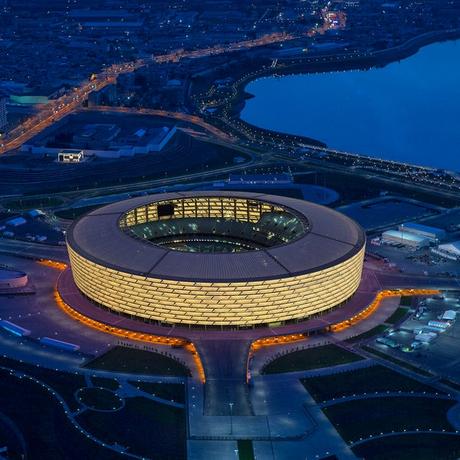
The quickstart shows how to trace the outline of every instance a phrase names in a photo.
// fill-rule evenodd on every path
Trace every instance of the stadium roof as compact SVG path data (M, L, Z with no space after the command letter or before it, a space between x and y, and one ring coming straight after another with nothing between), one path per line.
M90 212L72 224L67 233L67 240L70 247L84 257L98 264L124 272L157 278L192 281L215 282L230 282L281 278L313 272L336 265L358 253L365 243L365 234L359 225L344 215L325 207L301 200L264 194L215 191L217 192L182 192L144 196L111 204ZM158 201L173 200L200 197L235 197L261 201L284 207L306 217L310 225L310 231L294 241L283 245L252 251L233 253L204 253L180 252L131 237L119 228L119 219L129 210Z

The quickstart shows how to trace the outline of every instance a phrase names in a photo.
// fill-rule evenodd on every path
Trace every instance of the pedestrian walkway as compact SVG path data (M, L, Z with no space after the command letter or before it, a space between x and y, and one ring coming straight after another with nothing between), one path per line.
M188 405L189 413L189 458L197 459L208 459L207 444L218 452L218 445L222 448L223 456L217 458L231 458L231 442L240 439L252 439L256 458L265 459L283 459L290 460L320 457L333 453L343 460L356 458L343 440L297 378L289 374L279 376L264 376L255 378L249 392L254 416L203 416L203 394L201 385L197 382L189 381L188 387L189 399Z

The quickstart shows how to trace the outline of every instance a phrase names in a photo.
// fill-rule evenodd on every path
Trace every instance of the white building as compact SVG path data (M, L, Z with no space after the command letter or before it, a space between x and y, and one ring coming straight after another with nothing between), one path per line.
M85 160L83 150L75 149L66 149L61 151L58 154L58 162L63 163L79 163Z
M441 318L441 320L446 321L454 321L456 318L456 311L452 310L446 310L443 314Z
M439 245L435 248L432 249L432 252L444 258L452 260L460 260L460 241L456 241L454 242Z
M6 225L13 227L17 227L23 225L27 223L27 220L22 217L15 217L17 218L8 219L10 220L6 221Z
M439 228L424 225L411 222L410 222L399 225L398 230L405 233L411 233L417 235L421 237L426 238L432 242L438 242L443 239L444 239L446 235L444 230Z
M400 230L389 230L382 233L382 243L389 243L400 244L416 249L428 246L429 244L429 239L412 233L399 231Z

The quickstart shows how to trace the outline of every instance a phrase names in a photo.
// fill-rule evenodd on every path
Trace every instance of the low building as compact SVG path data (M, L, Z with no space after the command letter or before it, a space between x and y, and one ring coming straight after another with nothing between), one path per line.
M4 290L14 288L21 288L26 286L28 282L28 277L26 273L19 271L13 270L8 267L0 266L0 290Z
M85 158L83 150L77 149L64 149L58 153L58 158L57 158L59 163L78 163L83 162Z
M398 230L405 233L410 233L426 238L432 242L438 242L445 238L446 234L444 230L439 228L424 225L411 222L410 222L399 225Z
M456 311L452 310L446 310L443 314L441 318L442 321L452 321L456 320Z
M110 123L91 123L85 125L82 130L76 133L73 137L73 144L82 148L95 150L100 149L105 149L109 148L111 143L119 134L121 130L116 124Z
M17 217L10 219L7 222L6 220L6 225L13 227L17 227L23 225L27 223L27 221L25 218L21 217Z
M176 133L176 127L162 126L164 127L155 127L147 129L138 129L133 133L127 136L118 138L112 143L111 148L119 153L119 156L131 156L137 154L146 154L152 152L159 152L166 146Z
M398 230L389 230L382 233L382 242L389 244L399 244L416 249L428 246L429 244L429 239L425 237L422 237L416 234L407 232L403 232Z
M81 133L74 136L72 141L65 150L47 146L43 141L35 144L23 144L20 150L40 155L48 155L52 154L57 155L58 161L69 163L73 163L81 161L90 157L107 158L117 158L162 151L165 146L173 139L177 131L175 126L168 126L145 128L139 128L134 131L124 134L120 134L121 130L116 124L88 124ZM80 157L79 151L84 156ZM60 160L59 155L63 153Z
M432 249L432 252L444 258L452 260L460 260L460 241L453 242L439 245L435 248Z
M28 216L32 218L36 218L44 216L45 214L44 212L38 209L34 209L30 210L26 213Z

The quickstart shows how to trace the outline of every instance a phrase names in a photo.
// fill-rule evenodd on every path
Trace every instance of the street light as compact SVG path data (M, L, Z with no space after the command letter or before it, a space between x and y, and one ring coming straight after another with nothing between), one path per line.
M233 433L233 424L232 419L233 407L234 403L232 402L229 403L230 411L230 435L234 434Z

